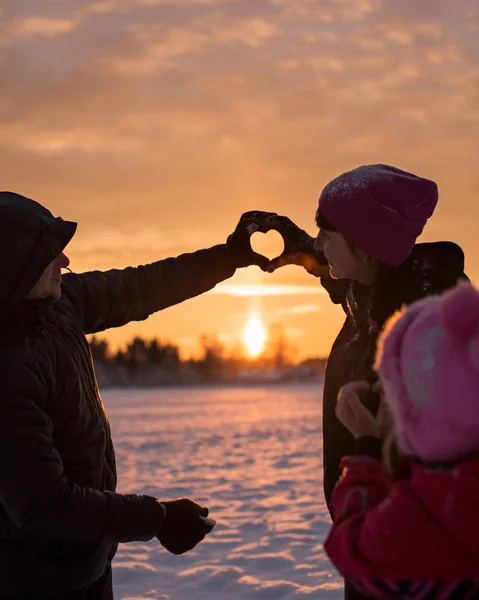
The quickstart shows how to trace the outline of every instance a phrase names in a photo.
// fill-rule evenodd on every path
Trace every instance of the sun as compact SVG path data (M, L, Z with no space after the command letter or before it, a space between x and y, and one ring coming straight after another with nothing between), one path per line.
M262 351L266 337L265 329L260 316L258 312L252 312L250 316L243 336L243 340L247 347L251 356L254 357L258 356Z

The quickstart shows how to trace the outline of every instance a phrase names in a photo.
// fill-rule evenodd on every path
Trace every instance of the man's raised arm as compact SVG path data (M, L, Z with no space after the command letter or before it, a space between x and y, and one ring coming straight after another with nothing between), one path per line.
M268 262L266 258L253 252L250 245L251 225L260 213L255 211L242 216L233 234L228 237L227 243L194 252L136 267L64 275L63 295L73 303L81 318L84 332L89 334L124 325L129 322L143 320L153 313L208 291L218 283L232 276L237 268L255 264L265 269Z

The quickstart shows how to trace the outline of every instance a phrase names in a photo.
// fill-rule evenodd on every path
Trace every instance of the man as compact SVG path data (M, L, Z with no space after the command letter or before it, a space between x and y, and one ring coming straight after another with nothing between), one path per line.
M150 314L212 289L218 282L232 276L236 268L256 264L264 268L269 261L251 250L248 228L258 213L245 213L225 244L134 268L61 276L70 263L63 251L75 233L76 223L63 221L34 201L14 193L0 191L0 396L0 598L45 599L112 599L111 563L119 543L157 538L166 549L177 555L194 548L212 528L213 522L206 518L209 510L188 499L161 502L149 496L116 494L115 458L108 420L99 394L86 335L147 318Z

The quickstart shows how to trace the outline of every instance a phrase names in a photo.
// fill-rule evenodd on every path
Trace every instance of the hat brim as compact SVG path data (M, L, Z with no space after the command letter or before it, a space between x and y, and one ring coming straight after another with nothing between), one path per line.
M75 234L77 227L77 222L65 221L60 217L54 219L44 230L39 240L35 246L34 251L17 287L14 292L10 300L13 303L20 302L27 299L29 293L42 274L46 267L56 258L60 255L71 240Z

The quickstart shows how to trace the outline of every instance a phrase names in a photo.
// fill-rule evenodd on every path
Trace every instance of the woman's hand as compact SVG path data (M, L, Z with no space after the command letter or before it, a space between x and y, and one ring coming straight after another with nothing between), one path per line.
M270 261L267 270L270 272L287 265L298 265L303 267L310 273L317 277L329 274L329 267L326 259L323 253L315 250L314 245L315 238L311 236L305 231L300 228L286 216L279 215L272 213L266 218L261 221L261 231L265 233L270 230L274 230L280 233L284 242L284 250L281 255Z
M355 381L347 384L341 388L338 397L336 408L336 415L339 420L351 433L355 439L367 436L371 436L383 441L386 437L391 429L393 422L391 411L383 397L383 393L379 383L372 385L365 381ZM375 417L366 407L361 400L360 393L366 393L371 392L379 394L381 398L377 415Z

